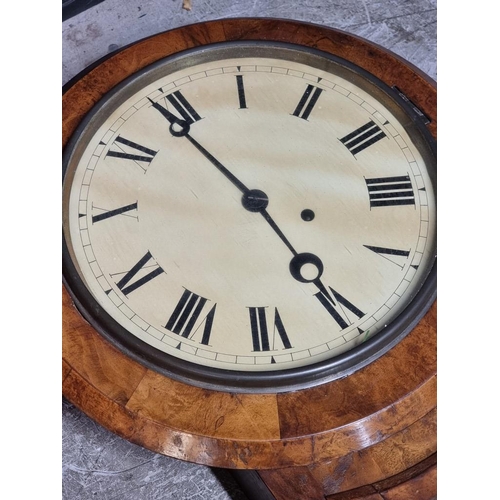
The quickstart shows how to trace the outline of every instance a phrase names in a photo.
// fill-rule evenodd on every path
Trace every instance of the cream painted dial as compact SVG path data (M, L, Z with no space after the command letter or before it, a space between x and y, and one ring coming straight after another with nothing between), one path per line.
M122 339L158 359L198 366L208 370L263 374L328 364L360 350L352 366L367 362L376 354L361 349L401 316L423 286L435 259L435 204L433 155L406 112L371 78L318 53L301 51L294 47L240 44L193 52L158 64L127 82L100 104L78 133L66 154L64 190L64 233L69 255L79 280Z

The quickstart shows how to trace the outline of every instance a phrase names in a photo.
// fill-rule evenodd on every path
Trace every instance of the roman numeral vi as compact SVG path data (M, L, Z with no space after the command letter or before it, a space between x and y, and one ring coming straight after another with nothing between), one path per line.
M272 345L270 345L270 340L266 315L266 307L249 307L250 323L252 339L253 351L267 351L274 350L275 338L277 332L285 349L291 348L292 346L282 321L277 308L275 308L274 319L274 325L272 337Z

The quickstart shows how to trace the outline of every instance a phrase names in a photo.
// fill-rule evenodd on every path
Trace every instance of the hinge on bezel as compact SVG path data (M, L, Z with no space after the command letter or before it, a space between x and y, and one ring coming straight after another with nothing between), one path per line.
M431 119L416 106L397 86L392 86L392 89L395 90L399 97L407 104L407 108L414 113L415 117L419 119L426 125L430 123Z

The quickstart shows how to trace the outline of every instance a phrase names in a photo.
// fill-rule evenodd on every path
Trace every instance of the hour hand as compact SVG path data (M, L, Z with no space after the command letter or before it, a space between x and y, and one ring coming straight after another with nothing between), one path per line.
M176 137L184 136L189 133L190 129L190 124L187 120L179 118L157 102L154 101L148 97L148 99L151 103L153 107L161 113L170 123L169 129L171 134Z

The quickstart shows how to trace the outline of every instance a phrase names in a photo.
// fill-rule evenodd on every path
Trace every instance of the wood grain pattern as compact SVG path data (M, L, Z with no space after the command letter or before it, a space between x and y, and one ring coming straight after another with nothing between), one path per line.
M285 415L279 413L275 395L237 395L191 387L165 378L142 367L105 342L80 315L74 306L65 306L65 320L70 326L66 326L63 344L66 363L72 366L73 376L66 376L63 392L68 399L106 427L131 440L133 436L123 430L127 424L134 435L133 441L161 453L165 453L165 444L173 430L188 434L189 452L176 446L165 454L210 465L204 451L207 447L219 449L221 456L217 459L219 466L235 468L240 464L253 468L265 468L275 465L307 465L326 458L341 457L353 450L366 448L409 426L431 407L435 398L435 376L431 378L400 400L378 412L362 419L354 418L349 423L318 433L308 426L310 411L297 414L299 424L293 436L285 436L279 433L278 418ZM89 398L97 408L91 410L85 397L84 383L88 383ZM238 447L256 451L242 457L238 451ZM248 422L257 417L266 419L261 426ZM70 388L72 383L79 386L77 392ZM81 342L90 346L84 353ZM69 299L67 292L63 289L66 304ZM99 409L100 404L107 408L104 412ZM75 341L75 330L81 335ZM204 450L198 457L195 450ZM157 439L161 429L162 439Z
M309 467L296 467L258 472L261 478L270 490L276 500L287 500L294 498L313 500L435 500L437 496L437 469L436 462L438 456L434 453L405 470L382 481L368 482L359 487L332 494L322 489L320 484L312 474Z
M341 458L316 463L309 467L310 472L326 494L332 494L355 489L365 485L380 482L410 469L436 452L437 448L436 429L436 408L416 422L373 446L347 454Z
M158 453L203 464L229 468L268 469L298 466L295 472L303 488L331 493L362 486L397 474L435 451L436 365L436 303L411 333L386 355L349 377L314 388L282 394L252 395L231 394L195 388L166 379L131 360L108 343L78 313L67 292L63 287L63 395L92 418L118 435ZM235 40L275 40L302 44L347 58L376 75L390 86L396 85L432 120L429 129L436 136L436 88L422 73L385 50L346 33L299 22L249 19L230 19L184 27L143 40L106 59L76 81L63 95L63 147L92 107L104 94L126 78L148 65L175 52L208 43ZM384 494L388 500L403 492L402 487ZM381 490L370 489L367 494L379 499ZM340 481L340 470L349 474ZM285 475L278 482L287 483ZM391 459L391 450L398 450Z
M377 482L354 489L336 494L323 496L324 500L432 500L436 500L437 496L437 454L432 454L423 461L404 471L381 482Z
M402 399L423 381L431 379L435 373L436 357L436 337L432 335L432 326L436 320L436 305L434 305L426 316L415 329L412 335L406 338L383 357L352 376L339 380L334 384L327 384L311 389L306 392L296 392L277 395L281 418L280 422L282 437L294 436L306 433L320 433L333 427L340 427L354 421L358 421L379 411ZM304 415L304 406L311 410Z
M62 352L64 360L94 386L98 387L106 396L115 401L125 404L129 399L146 372L145 368L125 358L112 346L99 335L89 335L93 330L87 322L75 321L80 319L80 315L72 305L71 298L63 291L63 308L66 313L63 316L63 334Z
M181 429L185 429L186 421L191 421L190 431L195 434L236 439L271 440L280 438L279 429L278 412L275 395L238 394L209 391L170 380L156 373L149 371L137 388L127 405L128 409L136 412L147 418Z
M308 467L293 467L275 470L259 471L260 476L276 499L277 500L286 500L294 498L309 499L314 500L319 499L323 499L324 495L321 486L312 475Z

